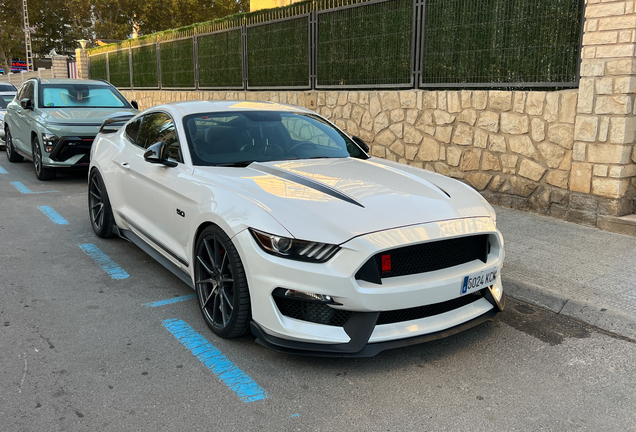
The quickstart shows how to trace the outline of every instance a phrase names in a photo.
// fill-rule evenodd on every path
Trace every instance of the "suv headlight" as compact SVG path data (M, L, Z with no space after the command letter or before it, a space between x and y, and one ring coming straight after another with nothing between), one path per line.
M56 135L48 133L42 133L42 142L44 149L47 153L50 153L55 145L59 140L59 139Z
M249 230L261 248L266 252L276 256L302 261L318 263L322 263L327 261L335 255L341 248L337 245L307 241L274 235L250 228Z

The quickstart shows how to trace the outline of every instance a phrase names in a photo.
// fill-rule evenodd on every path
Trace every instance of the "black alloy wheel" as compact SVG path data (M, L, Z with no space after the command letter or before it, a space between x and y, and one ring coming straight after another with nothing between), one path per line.
M101 238L108 238L114 235L113 231L114 219L107 192L102 177L97 169L92 169L89 179L88 198L89 215L92 228L96 235Z
M55 169L49 168L44 168L42 160L42 154L38 139L37 137L34 137L32 142L33 156L33 161L35 173L37 179L43 181L51 180L56 177L56 173Z
M5 136L5 150L7 155L7 159L11 162L21 162L24 158L16 152L12 141L12 137L9 129L6 129Z
M233 338L245 334L248 330L251 316L249 291L242 263L234 245L224 231L216 226L209 226L202 233L197 242L195 250L195 283L200 309L207 324L214 333L223 338Z

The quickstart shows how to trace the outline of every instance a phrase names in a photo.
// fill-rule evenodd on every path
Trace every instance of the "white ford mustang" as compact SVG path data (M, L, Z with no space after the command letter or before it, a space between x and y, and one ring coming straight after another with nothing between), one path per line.
M100 238L117 234L132 241L195 289L202 314L209 327L220 337L231 338L251 331L262 345L284 352L332 356L372 356L385 349L419 343L453 334L494 318L506 303L500 277L504 251L493 208L476 192L461 182L427 171L368 156L368 146L358 138L348 136L311 110L268 102L194 101L156 106L137 115L118 129L115 122L106 121L92 148L89 178L89 212L93 229Z

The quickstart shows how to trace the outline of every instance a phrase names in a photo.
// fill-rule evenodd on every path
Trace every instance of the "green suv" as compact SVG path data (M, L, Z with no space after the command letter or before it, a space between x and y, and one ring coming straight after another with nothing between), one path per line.
M134 116L138 113L136 101L129 103L117 89L106 81L67 79L47 79L33 78L24 82L13 101L8 104L4 120L6 152L10 162L19 162L25 157L33 161L36 177L40 180L50 180L56 177L56 169L88 169L91 145L101 126L106 119L114 117Z

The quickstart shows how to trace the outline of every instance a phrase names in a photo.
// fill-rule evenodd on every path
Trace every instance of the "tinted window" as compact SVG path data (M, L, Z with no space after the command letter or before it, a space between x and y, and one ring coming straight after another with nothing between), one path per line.
M16 87L13 85L12 84L0 83L0 92L11 91L17 91Z
M174 123L169 115L162 113L152 113L144 116L142 119L137 138L137 145L146 148L158 142L164 142L168 147L168 151L169 157L179 162L183 162L181 154L180 147Z
M184 117L184 125L194 164L203 165L231 164L236 162L285 160L319 158L337 158L354 157L364 159L368 158L351 139L320 117L312 114L285 112L259 111L234 111L222 113L203 113Z
M141 121L141 117L133 122L127 125L125 131L126 134L128 139L132 142L136 144L140 126Z
M20 101L25 98L29 98L32 102L34 99L34 86L32 81L26 81L21 87L18 93L18 97L17 100Z
M80 83L72 84L43 84L42 86L40 107L44 108L57 107L74 107L89 108L93 107L106 108L130 108L128 103L113 87L102 85L96 85Z
M12 95L0 95L0 109L4 110L7 106L14 98L14 96Z

